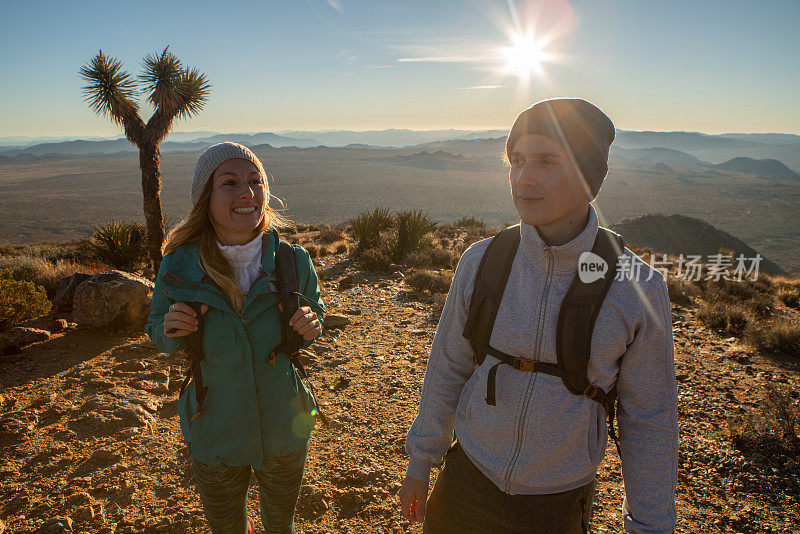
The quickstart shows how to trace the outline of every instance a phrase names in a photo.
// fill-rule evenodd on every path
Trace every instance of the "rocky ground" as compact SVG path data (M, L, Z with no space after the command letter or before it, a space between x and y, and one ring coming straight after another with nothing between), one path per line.
M0 358L0 533L67 532L207 532L176 414L177 393L183 374L183 356L159 354L147 337L138 332L102 333L68 328L26 348L21 354ZM404 436L414 417L440 302L411 291L400 275L363 274L341 254L318 259L318 269L325 272L322 295L330 313L346 316L351 324L329 331L305 354L324 412L338 423L315 429L297 512L298 533L357 533L422 532L399 517L397 494L407 461ZM796 457L739 452L729 440L727 418L759 409L766 383L782 384L800 392L800 361L763 356L700 325L693 309L673 306L679 398L680 458L678 485L678 532L800 532L800 463ZM612 444L600 469L592 531L621 532L622 483L619 459ZM257 517L257 494L251 486L250 511Z

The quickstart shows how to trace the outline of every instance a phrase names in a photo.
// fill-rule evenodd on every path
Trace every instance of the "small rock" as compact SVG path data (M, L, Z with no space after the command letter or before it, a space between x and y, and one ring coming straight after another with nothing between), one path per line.
M73 300L75 292L78 286L85 281L91 278L92 275L84 273L76 273L70 276L62 278L59 281L57 290L53 300L52 311L58 313L71 313L73 306Z
M349 289L355 286L356 282L356 278L352 275L348 275L340 279L338 285L338 290L344 290Z
M121 271L112 270L104 273L97 274L81 283L75 291L73 303L73 316L79 325L97 328L122 328L133 327L141 329L144 325L149 314L153 283L145 278Z
M117 462L121 460L123 456L118 451L114 451L105 449L100 449L93 452L92 458L101 460L106 461Z
M352 322L350 318L343 315L329 314L324 317L324 328L331 329L342 328L348 325Z
M65 319L61 318L57 318L52 321L49 326L50 333L56 333L64 331L68 328L68 323Z

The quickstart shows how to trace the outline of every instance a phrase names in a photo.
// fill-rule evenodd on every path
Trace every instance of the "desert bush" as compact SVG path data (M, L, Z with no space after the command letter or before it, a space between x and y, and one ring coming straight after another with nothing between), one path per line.
M38 317L47 313L51 306L44 289L32 282L14 279L10 270L3 268L0 272L0 331L14 323Z
M782 302L788 307L797 309L800 308L800 291L796 288L784 287L778 288L777 298Z
M392 241L391 253L392 259L396 262L400 262L410 253L424 246L423 239L426 235L436 229L437 223L426 214L420 210L410 210L412 211L398 212L396 215L396 232Z
M760 349L772 352L781 352L791 356L800 357L800 320L793 317L778 317L773 319L752 324L747 330L746 337Z
M377 245L380 239L380 233L392 226L393 221L388 208L382 208L378 207L369 212L362 212L355 218L349 221L354 235L357 241L357 252L360 253Z
M440 272L425 270L420 270L410 274L405 278L405 282L417 292L421 292L428 291L433 294L440 293L448 293L453 277L453 273L448 271Z
M343 239L343 233L342 229L328 226L326 226L320 230L319 240L323 243L330 244Z
M774 453L785 454L783 453L795 454L800 453L800 404L797 399L793 398L790 388L767 382L764 400L755 404L755 408L744 416L729 418L728 423L729 434L734 447L744 452L768 454Z
M344 253L348 252L349 248L347 242L343 240L334 244L334 250L336 254Z
M374 272L388 272L391 268L392 262L390 256L380 249L376 248L371 248L363 251L360 256L359 259L360 264L364 270Z
M307 245L304 247L309 254L309 256L313 259L317 258L320 254L319 255L320 249L321 247L311 244L312 245Z
M146 263L148 258L147 251L147 244L146 229L145 224L120 221L113 219L104 225L93 226L94 233L86 244L87 249L94 258L110 265L119 270L132 271Z
M677 278L673 276L667 276L666 281L670 302L683 306L689 306L692 302L692 297L698 297L702 292L694 285L681 278Z
M455 221L452 226L456 228L486 228L486 225L483 221L479 220L472 216L464 216Z
M446 269L453 268L458 263L459 257L454 251L437 247L431 247L424 249L415 251L407 256L406 261L410 266L420 269L431 268L442 268Z
M742 305L721 300L713 300L715 301L705 302L701 305L697 315L697 318L712 328L721 329L733 334L741 334L748 325L750 321L750 317L747 311Z
M50 261L42 257L25 256L0 256L0 269L5 269L9 271L11 277L18 281L28 281L44 288L49 297L53 297L57 289L59 280L64 277L69 276L78 272L93 274L108 270L108 266L100 263L81 263L65 260Z

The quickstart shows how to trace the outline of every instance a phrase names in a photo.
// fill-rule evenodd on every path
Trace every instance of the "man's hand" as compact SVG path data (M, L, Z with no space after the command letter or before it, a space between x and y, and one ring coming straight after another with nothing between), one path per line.
M425 516L429 482L406 476L398 495L401 503L401 516L411 521L423 522Z
M289 324L296 332L302 336L305 341L310 341L320 334L322 327L317 315L307 306L299 308L293 316L289 319ZM283 313L283 306L279 302L279 309Z

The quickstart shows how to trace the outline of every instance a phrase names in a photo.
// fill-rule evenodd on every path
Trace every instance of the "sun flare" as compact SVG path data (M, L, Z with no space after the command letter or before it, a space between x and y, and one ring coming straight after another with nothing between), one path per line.
M503 54L506 60L506 64L504 68L505 72L515 75L521 79L528 79L532 73L542 74L542 62L545 58L541 43L535 40L531 34L517 34L511 37L512 45L503 49Z

